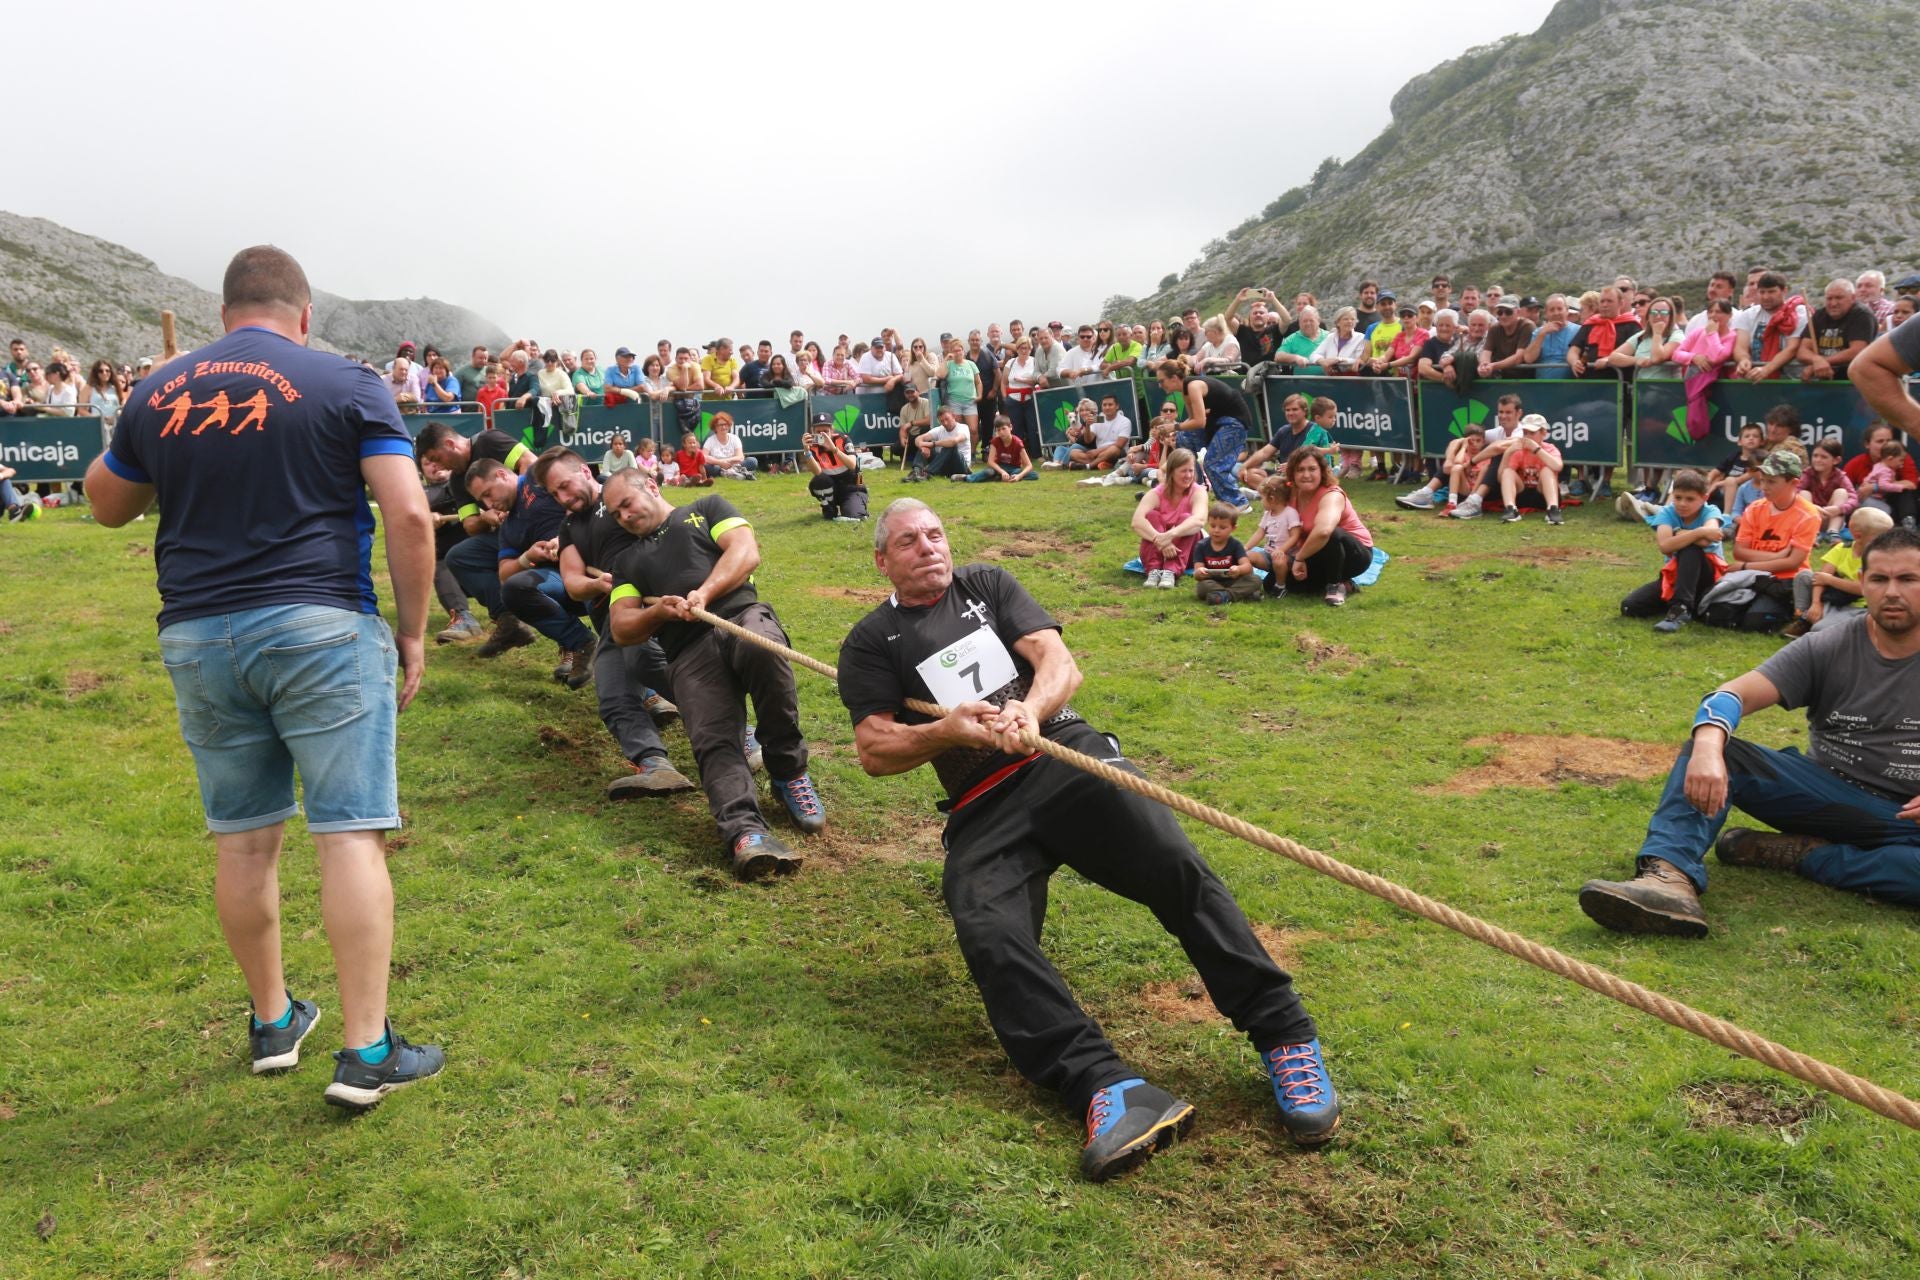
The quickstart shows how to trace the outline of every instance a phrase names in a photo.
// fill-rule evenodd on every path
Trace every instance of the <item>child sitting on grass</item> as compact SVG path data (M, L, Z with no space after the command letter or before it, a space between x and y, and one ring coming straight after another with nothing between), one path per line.
M1821 558L1819 568L1802 569L1795 577L1793 587L1797 615L1779 634L1791 638L1838 625L1859 614L1850 607L1864 599L1860 578L1860 557L1874 540L1893 526L1892 516L1876 508L1857 508L1852 512L1847 525L1853 543L1835 543Z
M1303 540L1303 530L1298 512L1291 506L1292 494L1284 475L1267 476L1260 486L1260 495L1263 509L1256 535L1256 544L1247 551L1249 563L1268 574L1263 585L1266 595L1277 598L1285 595L1292 555Z
M1207 536L1195 545L1192 559L1197 596L1210 605L1224 605L1232 601L1250 601L1260 598L1261 588L1245 549L1234 535L1239 513L1232 504L1216 500L1208 507Z
M1160 461L1175 448L1180 418L1178 407L1170 398L1163 406L1158 416L1150 427L1147 441L1130 447L1123 461L1103 480L1103 484L1136 483L1149 486L1158 482Z
M1764 428L1760 423L1748 422L1739 429L1737 449L1708 474L1707 482L1721 509L1737 517L1735 506L1736 494L1744 478L1754 471L1767 453L1764 442Z
M1394 497L1395 504L1403 509L1444 511L1442 498L1447 506L1456 505L1477 488L1488 465L1488 459L1475 460L1486 449L1486 430L1483 424L1475 423L1468 426L1465 433L1449 442L1443 457L1440 474L1412 492Z
M651 436L640 440L635 450L635 466L642 475L654 481L656 485L662 482L662 469L657 450L657 443Z
M1664 614L1654 630L1671 635L1693 618L1697 601L1712 589L1726 571L1722 541L1724 520L1718 508L1707 501L1709 481L1696 470L1684 469L1674 476L1667 503L1650 518L1658 547L1666 556L1659 579L1634 590L1620 602L1622 616L1641 618Z
M713 480L706 472L706 458L695 434L689 431L683 435L681 447L675 457L679 472L677 483L683 487L712 486Z

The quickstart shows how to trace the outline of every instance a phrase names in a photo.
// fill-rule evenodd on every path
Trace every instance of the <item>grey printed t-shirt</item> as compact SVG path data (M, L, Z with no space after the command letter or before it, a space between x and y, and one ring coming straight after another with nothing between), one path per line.
M1865 616L1847 625L1813 633L1791 642L1757 669L1777 688L1784 709L1806 708L1809 731L1809 757L1847 780L1906 800L1920 793L1920 656L1898 660L1887 659L1874 648Z
M1920 369L1920 322L1920 317L1915 317L1891 331L1891 342L1896 354L1912 369Z

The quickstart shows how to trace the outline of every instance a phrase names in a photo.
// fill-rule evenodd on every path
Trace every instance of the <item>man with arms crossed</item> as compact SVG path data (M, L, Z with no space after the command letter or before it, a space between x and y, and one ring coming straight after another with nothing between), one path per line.
M306 348L312 320L311 292L299 263L278 248L258 246L237 253L224 274L223 338L155 371L148 395L132 399L119 417L111 448L90 466L85 485L98 523L119 528L158 499L166 510L156 541L161 656L173 682L181 728L195 760L207 823L216 840L215 902L222 929L250 990L253 1071L292 1069L321 1009L290 994L282 967L277 869L286 819L295 814L294 775L297 768L320 863L322 915L338 972L345 1040L325 1100L361 1112L390 1092L441 1071L445 1058L437 1046L414 1046L395 1033L385 1014L394 917L384 832L400 826L395 765L396 718L419 690L434 560L430 518L408 437L381 374ZM254 427L197 434L171 422L173 403L247 399L265 395L266 413ZM365 489L379 503L400 626L396 637L378 614L370 567L374 523Z
M1317 1146L1332 1138L1340 1113L1314 1027L1290 983L1258 942L1234 900L1164 807L1027 748L1019 737L1025 729L1132 771L1113 739L1093 729L1067 704L1082 678L1055 622L1005 570L987 564L954 568L942 522L923 502L903 497L888 506L877 523L874 559L895 588L892 597L853 627L839 653L839 690L852 718L860 765L872 777L904 773L930 762L946 792L944 891L961 949L1003 1047L1029 1081L1057 1092L1087 1121L1082 1172L1099 1182L1138 1165L1190 1128L1194 1108L1138 1077L1079 1004L1039 946L1050 876L1069 865L1099 885L1149 907L1186 950L1216 1003L1259 1051L1279 1106L1281 1124L1300 1146ZM949 707L938 721L906 708L910 697Z
M1765 662L1705 696L1696 715L1692 737L1673 767L1637 858L1637 875L1624 882L1590 881L1579 891L1580 906L1594 921L1616 931L1704 938L1709 930L1698 896L1706 890L1705 850L1712 845L1721 863L1792 871L1809 880L1920 907L1920 533L1895 527L1874 540L1861 555L1866 617L1796 639ZM1775 706L1807 709L1808 751L1768 749L1734 736L1743 716ZM1780 830L1780 834L1723 826L1732 806Z

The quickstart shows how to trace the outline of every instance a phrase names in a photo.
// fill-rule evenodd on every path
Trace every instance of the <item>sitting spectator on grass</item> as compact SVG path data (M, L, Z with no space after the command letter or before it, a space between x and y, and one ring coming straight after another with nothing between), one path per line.
M1500 443L1505 455L1499 474L1503 505L1502 523L1512 523L1522 520L1522 507L1544 507L1546 522L1552 526L1565 523L1560 509L1559 482L1563 463L1557 448L1545 439L1549 425L1542 415L1530 414L1521 418L1511 439Z
M1068 451L1068 466L1110 472L1123 460L1132 438L1132 423L1120 410L1117 396L1107 395L1102 397L1099 416L1091 422L1083 438L1083 444ZM1106 483L1106 476L1081 481L1081 485ZM1081 406L1083 415L1091 402L1083 400Z
M1259 579L1254 573L1246 549L1234 535L1240 510L1231 504L1215 501L1208 508L1205 536L1195 544L1192 556L1197 597L1211 606L1258 600L1262 593Z
M835 430L832 415L823 411L813 414L809 431L802 436L802 461L810 475L808 492L819 503L823 519L839 522L856 522L865 518L868 511L868 494L861 476L858 462L847 436Z
M1708 474L1709 493L1731 519L1739 514L1734 507L1736 491L1766 456L1765 429L1761 424L1749 421L1742 424L1738 432L1737 448Z
M1162 459L1176 448L1179 417L1178 407L1171 398L1163 404L1159 415L1149 430L1148 437L1144 443L1130 447L1126 457L1103 481L1107 484L1137 483L1147 485L1157 483Z
M1240 480L1243 487L1261 491L1268 476L1267 463L1277 456L1282 464L1300 448L1309 448L1319 454L1330 469L1338 464L1340 451L1331 438L1330 431L1337 418L1337 403L1327 397L1316 397L1310 403L1304 395L1296 393L1287 396L1282 405L1283 421L1271 440L1252 452L1240 470Z
M1131 526L1141 539L1139 553L1146 576L1145 587L1171 589L1188 567L1194 545L1206 523L1207 492L1198 482L1198 468L1193 451L1180 446L1165 457L1160 481L1143 495L1132 516Z
M678 470L676 483L683 487L695 487L712 486L713 480L706 469L706 456L695 434L690 431L683 434L680 448L674 457Z
M714 414L711 420L711 433L703 444L706 473L708 477L753 480L758 467L758 460L745 454L743 443L733 432L734 421L730 413L723 410Z
M1703 619L1712 624L1754 632L1775 632L1788 620L1793 608L1793 580L1806 563L1820 533L1821 517L1797 487L1802 471L1799 455L1781 449L1766 456L1755 472L1762 497L1745 508L1739 518L1731 560L1736 569L1756 571L1737 588L1733 582L1724 584L1737 599L1705 598Z
M1877 422L1868 427L1864 451L1847 462L1845 472L1854 484L1862 506L1876 507L1891 514L1897 524L1906 524L1915 514L1915 490L1911 488L1884 495L1869 489L1868 474L1877 465L1885 448L1896 440L1897 434L1893 426L1885 422ZM1898 478L1912 484L1920 480L1920 471L1910 455L1901 461L1898 471Z
M1851 607L1861 602L1860 560L1873 541L1893 527L1892 518L1878 509L1856 508L1848 522L1852 543L1836 542L1821 558L1820 567L1803 569L1793 580L1797 616L1780 634L1793 639L1812 630L1821 630L1853 620L1860 615Z
M1284 475L1267 475L1259 487L1262 512L1256 533L1255 544L1246 551L1250 563L1267 574L1263 587L1266 595L1276 597L1285 596L1293 557L1304 538L1299 514L1291 505L1292 493Z
M1343 606L1355 582L1372 564L1373 536L1319 455L1310 450L1301 450L1288 458L1284 476L1291 492L1291 501L1305 533L1291 566L1288 591L1322 591L1326 605Z
M1725 522L1718 507L1707 501L1709 487L1707 478L1694 469L1683 469L1675 475L1667 504L1659 508L1650 520L1658 548L1666 556L1659 578L1632 591L1619 605L1623 616L1637 618L1662 616L1654 629L1662 633L1675 633L1692 620L1699 602L1728 569L1723 552L1723 531Z
M1847 518L1857 505L1857 491L1843 470L1843 448L1838 437L1817 442L1810 451L1809 466L1800 479L1799 486L1823 517L1822 541L1839 541L1842 530L1847 527Z
M952 405L943 404L940 408L936 425L919 437L916 444L921 459L908 479L926 479L942 476L964 481L971 472L971 436L966 423L962 421Z
M1462 435L1449 440L1441 465L1441 474L1410 493L1394 497L1395 505L1410 510L1441 510L1443 498L1449 505L1456 505L1480 487L1482 476L1487 466L1487 430L1481 423L1469 423Z
M624 431L616 430L612 434L608 451L604 452L599 464L599 475L602 480L618 472L636 466L636 455L628 446L627 436Z
M1913 583L1920 580L1920 535L1896 528L1876 538L1860 568L1867 618L1786 645L1759 667L1720 686L1702 700L1691 738L1676 760L1635 861L1635 878L1623 882L1589 881L1579 892L1581 910L1604 927L1621 932L1705 938L1709 929L1699 900L1707 885L1704 857L1710 846L1724 864L1795 872L1808 880L1910 906L1920 904L1920 807L1914 803L1913 724L1920 723L1920 642ZM1743 718L1774 706L1807 709L1807 751L1767 749L1735 735ZM1722 827L1734 807L1781 833Z
M1450 517L1463 520L1476 518L1483 513L1485 502L1501 490L1501 476L1509 452L1515 447L1517 430L1523 416L1523 405L1518 395L1506 392L1496 403L1496 424L1484 430L1482 442L1475 451L1461 453L1456 460L1461 464L1459 477L1449 474L1451 508L1446 512Z
M654 482L657 488L668 479L664 474L664 465L658 454L658 443L651 437L643 437L634 450L634 467L641 475Z
M1887 504L1892 511L1901 512L1900 522L1907 527L1914 526L1913 505L1915 483L1905 477L1911 461L1904 445L1897 441L1889 440L1882 447L1877 461L1866 473L1864 490Z
M1004 413L996 416L993 435L988 442L984 460L986 465L965 477L969 483L1026 481L1039 479L1022 440L1014 433L1011 418Z

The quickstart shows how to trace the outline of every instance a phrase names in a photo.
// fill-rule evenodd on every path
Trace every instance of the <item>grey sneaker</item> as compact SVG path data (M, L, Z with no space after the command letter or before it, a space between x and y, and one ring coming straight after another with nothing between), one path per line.
M1616 932L1698 938L1707 936L1708 928L1695 886L1682 871L1664 860L1651 858L1632 880L1617 882L1590 880L1579 891L1579 906L1591 919Z
M485 629L471 613L463 611L453 615L447 628L436 634L436 643L441 645L464 643L480 640L486 633Z
M1477 518L1482 514L1483 506L1483 499L1476 493L1470 495L1464 500L1447 513L1452 519L1467 520Z
M1501 523L1511 523L1520 522L1523 518L1522 513L1516 505L1504 508L1501 518Z
M293 1017L286 1027L274 1027L249 1017L249 1041L252 1059L252 1073L259 1074L290 1069L298 1065L300 1045L320 1020L320 1009L313 1003L295 998L288 992Z
M697 784L678 771L666 758L657 757L644 760L633 766L634 772L616 779L607 786L605 793L607 800L616 801L645 798L652 795L693 790Z
M754 772L763 772L765 767L764 754L753 727L749 726L744 735L743 748L750 770Z
M368 1064L357 1050L343 1049L335 1053L336 1069L334 1079L325 1092L325 1099L329 1104L358 1113L370 1110L390 1093L438 1074L445 1066L445 1056L441 1048L433 1045L415 1046L395 1033L389 1020L384 1028L389 1050L385 1058L377 1064Z
M643 700L643 705L657 726L666 724L678 718L679 714L677 706L656 690L648 690Z
M1679 632L1693 617L1687 606L1676 605L1671 607L1665 616L1658 622L1654 624L1653 630L1658 633L1669 634Z
M1421 488L1410 493L1396 497L1393 501L1401 508L1413 510L1432 510L1436 504L1433 489Z

